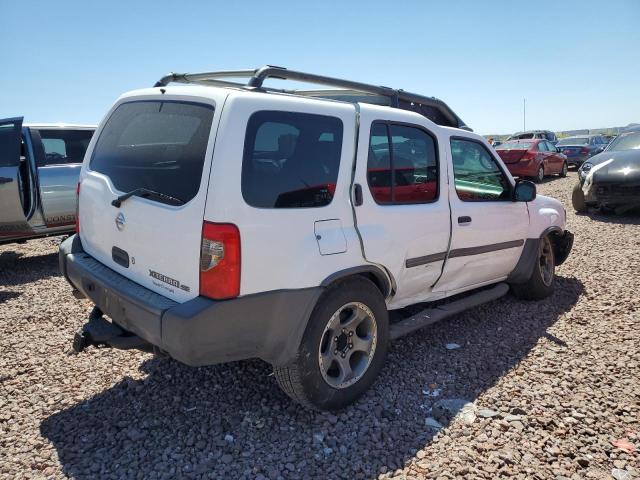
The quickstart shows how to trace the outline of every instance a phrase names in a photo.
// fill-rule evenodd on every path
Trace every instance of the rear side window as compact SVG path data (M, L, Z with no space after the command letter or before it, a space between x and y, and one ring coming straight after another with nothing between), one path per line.
M143 188L177 199L184 204L195 197L199 189L207 145L214 111L213 106L194 103L167 101L140 101L121 104L109 118L96 144L90 164L90 168L109 177L118 190L125 192Z
M493 157L483 145L471 140L457 139L451 138L451 148L456 192L461 201L485 201L510 200L511 190L511 185L508 179L501 170Z
M38 130L42 143L44 151L44 158L38 158L38 166L43 166L59 164L77 164L82 163L89 143L93 134L93 130L55 130Z
M546 142L542 141L538 143L538 150L541 151L545 151L549 150L547 148Z
M375 122L371 128L367 170L367 177L370 190L375 201L379 204L405 204L428 203L434 201L438 198L438 164L435 141L432 136L420 128L403 125Z
M325 206L332 202L336 187L342 147L343 125L340 119L323 115L278 111L261 111L253 114L249 119L245 140L242 170L242 193L245 200L249 205L259 208L308 208Z

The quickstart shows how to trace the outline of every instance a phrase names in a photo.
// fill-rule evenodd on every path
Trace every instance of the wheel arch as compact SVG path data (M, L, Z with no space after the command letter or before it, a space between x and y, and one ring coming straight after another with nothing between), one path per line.
M360 276L369 279L379 290L385 299L389 297L395 290L392 278L388 273L380 267L373 265L360 265L335 272L327 277L322 281L321 286L326 288L336 282L341 281L354 276Z

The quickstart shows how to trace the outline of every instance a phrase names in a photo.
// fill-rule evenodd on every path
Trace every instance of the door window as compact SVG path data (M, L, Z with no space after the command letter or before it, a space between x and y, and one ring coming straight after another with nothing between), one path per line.
M370 190L373 197L378 204L415 204L432 202L438 199L438 163L435 140L430 134L420 128L410 126L380 122L375 122L372 126L371 130L367 169L367 177Z
M456 192L461 201L486 201L511 200L511 185L507 177L502 171L494 158L484 146L477 141L451 138L451 148Z
M251 206L261 208L299 208L320 207L330 204L335 193L342 147L343 125L340 119L328 116L279 111L261 111L253 114L249 120L245 140L242 170L242 193L245 200Z
M538 143L538 151L542 151L543 152L548 150L547 146L545 141L542 141Z
M41 138L45 154L43 158L38 158L38 166L44 166L56 164L78 164L82 163L89 143L93 134L93 130L55 130L38 130Z

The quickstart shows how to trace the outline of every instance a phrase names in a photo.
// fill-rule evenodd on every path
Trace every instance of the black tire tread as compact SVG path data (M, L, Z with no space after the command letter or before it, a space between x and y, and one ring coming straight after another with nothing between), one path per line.
M542 280L542 276L540 270L539 262L536 261L533 271L529 279L525 283L519 284L510 284L511 290L514 296L519 299L528 301L541 300L548 297L553 293L555 284L555 278L552 282L550 286L546 286Z
M322 410L322 408L315 404L312 399L305 390L303 383L303 372L300 367L300 349L294 358L289 364L282 366L273 366L274 376L279 386L291 399L307 408L315 410ZM370 280L362 276L356 276L335 283L328 287L317 302L316 307L310 317L309 322L311 323L316 310L322 305L324 300L331 297L336 290L341 289L346 289L356 286L364 286L381 295L380 291L376 285Z
M572 193L572 205L575 211L579 213L583 213L587 211L587 207L584 196L584 192L582 190L580 183L577 183L574 187Z

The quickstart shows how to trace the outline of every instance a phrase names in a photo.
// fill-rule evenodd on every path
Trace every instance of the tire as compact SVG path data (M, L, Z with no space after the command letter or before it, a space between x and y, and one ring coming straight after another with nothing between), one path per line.
M512 292L516 298L524 300L540 300L545 298L553 293L555 285L555 259L552 242L549 236L545 236L540 239L537 261L536 261L530 278L524 283L511 285Z
M559 174L560 177L563 178L567 177L568 171L568 165L565 161Z
M544 167L541 165L540 165L537 172L536 176L533 179L535 183L539 184L543 182L544 178Z
M365 277L354 277L333 285L322 295L311 316L294 361L283 367L274 367L274 374L279 385L286 394L298 403L310 408L325 410L339 409L353 403L373 384L385 361L389 340L388 312L383 296L375 285ZM347 365L353 376L345 375L347 369L342 366ZM351 325L349 319L355 319ZM336 326L343 331L336 331Z
M582 189L580 183L577 183L574 187L572 193L572 204L575 211L579 213L584 213L587 211L587 207L583 190Z

